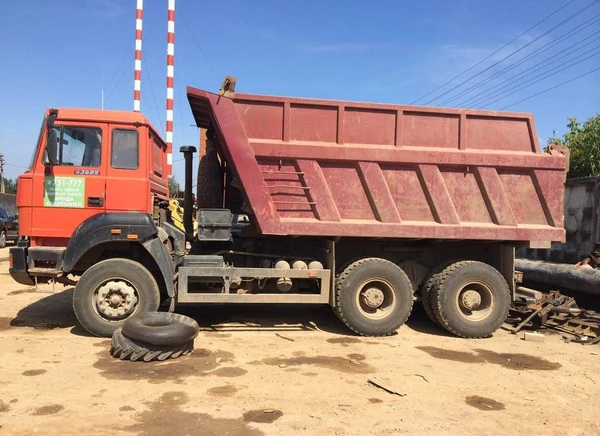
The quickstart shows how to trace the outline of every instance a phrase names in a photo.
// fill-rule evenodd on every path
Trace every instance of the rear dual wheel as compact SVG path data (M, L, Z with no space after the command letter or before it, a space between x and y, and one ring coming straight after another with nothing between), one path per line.
M412 309L413 301L413 289L410 281L402 269L392 262L378 258L366 258L355 262L345 268L343 272L336 277L335 296L335 311L342 322L353 331L363 336L383 336L390 335L406 322Z
M503 323L507 317L511 302L510 290L503 276L493 267L485 263L474 261L461 261L437 268L423 286L421 295L426 313L436 323L457 336L468 338L481 338L491 336Z

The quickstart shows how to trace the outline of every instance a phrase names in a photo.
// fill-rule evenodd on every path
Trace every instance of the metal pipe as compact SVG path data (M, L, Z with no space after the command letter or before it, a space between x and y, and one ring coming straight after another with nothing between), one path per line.
M183 223L188 239L193 239L193 232L192 211L193 207L192 188L193 153L197 151L195 146L184 146L179 149L184 154L185 164L184 212Z
M568 307L562 307L558 306L560 307L554 307L552 310L553 313L564 313L577 314L581 313L582 310L578 308Z
M541 299L543 295L542 292L536 290L521 286L516 287L516 293L533 299L537 300Z
M587 266L576 268L573 265L548 262L544 261L534 261L523 259L515 259L515 270L523 272L524 277L524 281L540 283L554 286L560 289L564 289L584 292L592 294L600 295L600 269L595 269Z

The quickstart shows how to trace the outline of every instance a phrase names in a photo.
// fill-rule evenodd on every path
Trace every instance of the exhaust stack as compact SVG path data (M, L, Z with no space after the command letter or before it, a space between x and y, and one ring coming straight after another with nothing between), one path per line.
M192 188L193 153L197 151L195 146L184 146L179 149L184 154L185 164L185 177L184 200L184 213L183 222L187 237L189 240L193 240L193 232L192 211L193 207Z

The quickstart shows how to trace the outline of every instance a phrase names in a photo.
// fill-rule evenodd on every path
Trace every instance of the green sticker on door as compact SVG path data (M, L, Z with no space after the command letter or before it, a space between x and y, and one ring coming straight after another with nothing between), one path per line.
M84 208L85 204L85 178L79 177L50 177L46 176L44 183L44 207L72 208Z

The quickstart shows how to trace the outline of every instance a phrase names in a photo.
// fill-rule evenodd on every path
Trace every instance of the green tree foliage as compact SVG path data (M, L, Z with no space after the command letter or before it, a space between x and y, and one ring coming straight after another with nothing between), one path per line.
M16 194L17 192L17 187L18 179L13 179L7 178L9 179L5 179L4 184L5 182L5 192L9 194Z
M174 176L170 176L168 180L170 197L172 198L176 198L179 196L180 186L179 184Z
M570 149L570 160L568 178L600 176L600 112L598 114L586 120L582 126L575 118L569 118L569 122L567 126L570 130L561 138L550 138L548 143L557 143L565 145Z

